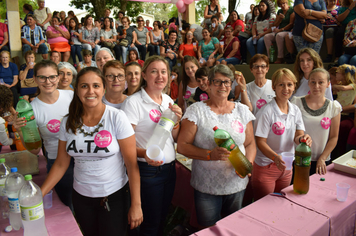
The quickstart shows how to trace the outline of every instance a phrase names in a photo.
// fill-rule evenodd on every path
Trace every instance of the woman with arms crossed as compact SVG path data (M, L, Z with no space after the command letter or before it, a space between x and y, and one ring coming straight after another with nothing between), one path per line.
M71 155L75 159L73 191L73 205L77 220L80 225L84 235L125 235L128 222L135 229L142 221L142 212L141 208L139 174L136 158L135 139L134 132L124 112L101 103L105 92L105 79L98 68L89 67L83 69L78 75L75 87L75 93L69 109L69 114L63 120L60 127L57 159L41 188L43 196L48 193L63 175L69 165ZM131 195L131 205L129 210L130 199L129 186Z

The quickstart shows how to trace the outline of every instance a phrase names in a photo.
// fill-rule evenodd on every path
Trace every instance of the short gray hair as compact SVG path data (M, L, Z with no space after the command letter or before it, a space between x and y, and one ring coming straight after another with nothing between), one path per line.
M58 70L65 69L63 68L70 69L72 72L73 76L73 80L75 79L77 75L77 71L73 65L67 62L60 62L58 65Z
M328 71L323 68L316 68L312 70L309 75L309 77L310 79L312 75L319 72L325 74L327 77L327 81L330 81L330 75Z
M115 59L115 58L111 50L105 47L103 47L101 48L96 52L95 56L95 60L96 62L96 57L99 52L104 51L108 52L112 57L114 61Z
M208 76L208 79L211 84L212 82L212 81L215 77L216 73L219 73L226 77L227 77L232 81L234 80L234 76L231 70L228 66L221 64L219 64L210 69Z

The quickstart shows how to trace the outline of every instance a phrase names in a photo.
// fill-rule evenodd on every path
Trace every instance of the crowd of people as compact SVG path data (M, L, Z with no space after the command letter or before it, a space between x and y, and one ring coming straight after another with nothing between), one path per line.
M240 209L246 192L251 185L253 199L257 200L273 192L278 192L291 184L293 170L287 170L281 152L294 152L295 146L304 141L312 150L310 174L324 175L331 160L345 153L356 140L354 129L356 96L354 56L352 49L356 45L352 24L356 17L355 2L342 1L340 8L331 0L326 5L323 0L309 1L296 0L293 7L285 0L276 0L280 10L276 11L274 4L271 0L261 0L258 6L252 5L243 22L236 10L232 11L227 22L223 22L219 0L212 0L205 10L202 25L180 22L173 18L168 22L153 21L153 28L140 16L136 18L137 26L131 25L130 18L120 11L116 20L110 17L110 9L106 9L105 16L97 19L88 14L80 23L73 12L51 12L44 4L44 0L38 0L39 10L25 4L26 24L22 26L22 39L25 64L18 69L10 60L7 27L0 23L0 143L10 146L14 141L7 136L5 123L10 122L18 132L23 142L21 128L27 124L23 118L18 118L15 108L20 95L31 103L38 128L43 141L43 153L47 159L48 176L41 188L43 195L54 188L63 203L72 209L84 235L125 235L126 231L139 228L140 235L162 235L176 183L175 158L178 152L193 160L191 185L194 189L194 198L198 223L203 227L213 226L220 219ZM213 130L215 126L228 131L242 152L253 165L252 175L242 178L238 176L228 159L230 151L215 144ZM154 161L146 155L147 144L165 109L170 109L177 117L163 149L164 161ZM328 51L327 61L331 61L333 44L346 45L335 52L340 64L325 71L319 52L324 36L312 43L305 40L302 32L306 23L326 29L325 35ZM270 69L270 47L275 41L278 50L277 65L289 58L294 62L294 71L281 67L268 79L267 74ZM247 62L247 51L252 55L248 65L254 79L248 84L238 65ZM41 54L44 60L36 62L36 54ZM288 51L286 56L283 51L284 43ZM42 150L37 149L30 152L37 154Z

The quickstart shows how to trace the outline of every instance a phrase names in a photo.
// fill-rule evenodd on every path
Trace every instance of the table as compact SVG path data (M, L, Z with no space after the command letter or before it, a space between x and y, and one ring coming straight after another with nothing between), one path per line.
M53 206L49 209L45 209L45 222L47 230L50 236L57 236L61 235L76 236L82 235L77 223L69 207L65 206L59 199L58 195L53 190ZM39 175L34 175L33 180L37 185L41 186L45 179L47 174L45 157L43 155L39 155ZM9 233L4 232L5 227L9 225L8 219L0 219L0 236L23 236L23 229L16 231L14 230ZM11 152L9 148L3 146L1 153Z
M206 236L219 235L262 235L266 236L291 235L301 235L305 236L310 235L328 235L332 236L336 235L345 236L356 234L355 224L356 220L356 176L337 171L333 167L333 163L327 167L327 173L324 177L326 181L320 181L320 175L314 175L310 177L310 189L308 193L304 195L294 194L292 185L284 189L281 195L271 194L217 222L215 226L199 231L194 235L202 235ZM336 183L345 182L351 185L348 197L345 203L336 201Z

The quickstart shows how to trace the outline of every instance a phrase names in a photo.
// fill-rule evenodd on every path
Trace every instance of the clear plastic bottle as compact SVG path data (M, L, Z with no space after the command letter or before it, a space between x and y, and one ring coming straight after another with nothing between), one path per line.
M25 126L21 127L21 129L23 136L24 141L26 149L28 150L32 150L37 149L41 147L41 139L36 123L32 107L30 103L21 97L16 107L16 111L19 113L19 117L25 117L27 122Z
M21 217L21 213L19 203L18 195L21 188L24 184L25 182L24 178L21 174L17 172L17 168L13 167L12 169L11 167L11 172L7 177L5 183L5 187L6 193L8 197L10 211L9 209L9 221L13 229L18 230L22 227Z
M9 210L9 206L5 189L5 182L7 177L10 173L10 167L8 167L5 163L5 158L1 158L0 161L0 208L1 214L4 219L8 218Z
M156 146L158 146L161 152L160 153L162 154L162 150L164 149L166 141L170 136L173 128L177 120L177 116L175 114L172 110L168 108L162 114L159 121L156 126L151 137L148 142L146 146L147 152L146 150L146 155L150 158L157 161L161 161L155 158L159 157L157 156L163 156L159 155L159 151ZM149 150L153 149L152 148L152 147L156 147L155 151L150 152L151 153L153 154L149 155Z
M32 180L32 175L26 175L25 178L26 182L21 189L19 193L19 200L20 204L22 221L24 229L24 236L49 236L45 224L45 217L44 213L42 193L40 188Z

